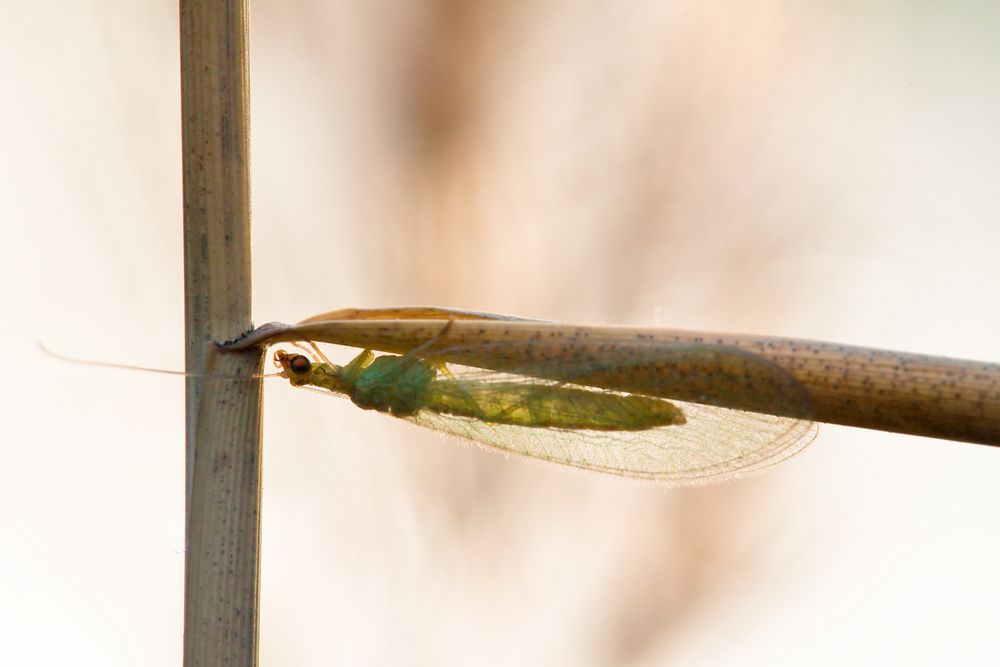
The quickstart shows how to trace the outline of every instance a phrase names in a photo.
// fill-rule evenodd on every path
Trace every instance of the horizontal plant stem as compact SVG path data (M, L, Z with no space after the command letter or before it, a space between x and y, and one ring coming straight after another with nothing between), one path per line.
M402 354L440 335L433 348L434 357L449 362L502 371L544 375L556 355L587 367L600 369L572 382L623 391L661 395L665 397L871 429L1000 446L1000 364L954 359L795 339L646 328L568 325L545 322L505 319L433 309L395 309L383 311L338 311L291 326L272 322L241 340L224 345L224 349L309 340ZM617 371L614 359L633 359L651 350L662 350L656 362ZM712 380L726 378L725 391L712 391ZM392 315L409 316L416 319L387 319ZM452 322L442 336L446 321Z

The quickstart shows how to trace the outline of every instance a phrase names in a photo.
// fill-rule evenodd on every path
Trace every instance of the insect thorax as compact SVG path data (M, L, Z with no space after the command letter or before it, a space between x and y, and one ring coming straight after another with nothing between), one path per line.
M401 417L413 415L426 405L424 398L427 388L435 378L436 370L421 359L389 355L385 355L377 358L361 373L350 392L351 399L357 405L365 409L371 409Z

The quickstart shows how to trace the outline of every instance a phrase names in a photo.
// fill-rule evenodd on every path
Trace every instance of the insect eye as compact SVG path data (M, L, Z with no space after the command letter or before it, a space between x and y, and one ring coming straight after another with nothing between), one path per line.
M311 369L312 363L305 355L294 355L288 360L289 368L294 374L305 374Z

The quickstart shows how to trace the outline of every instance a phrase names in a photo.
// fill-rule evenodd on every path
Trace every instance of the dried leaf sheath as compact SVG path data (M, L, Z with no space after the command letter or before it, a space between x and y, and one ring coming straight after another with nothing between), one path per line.
M587 366L612 356L625 357L653 346L683 358L621 372L609 368L593 374L587 383L623 391L651 392L664 387L664 397L846 425L994 445L1000 444L1000 365L803 340L658 329L567 325L465 313L455 319L442 346L434 352L439 358L452 363L470 363L501 371L555 368L574 362ZM250 345L309 340L403 353L433 338L455 313L431 308L371 310L345 310L311 318L298 325L271 324L225 346L236 349ZM413 319L388 319L398 315Z

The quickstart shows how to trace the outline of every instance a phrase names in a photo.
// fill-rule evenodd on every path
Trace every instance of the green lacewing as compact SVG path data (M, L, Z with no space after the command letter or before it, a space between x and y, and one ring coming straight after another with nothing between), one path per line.
M764 357L715 343L674 340L614 327L579 328L474 312L429 308L336 311L312 318L297 325L270 324L220 347L232 350L284 342L311 343L312 353L277 351L273 357L281 375L291 383L350 398L359 407L374 410L504 452L586 469L672 485L696 484L747 475L796 454L816 436L807 392L787 373ZM316 346L317 341L352 346L364 350L344 366L333 363ZM399 353L376 355L373 350Z

